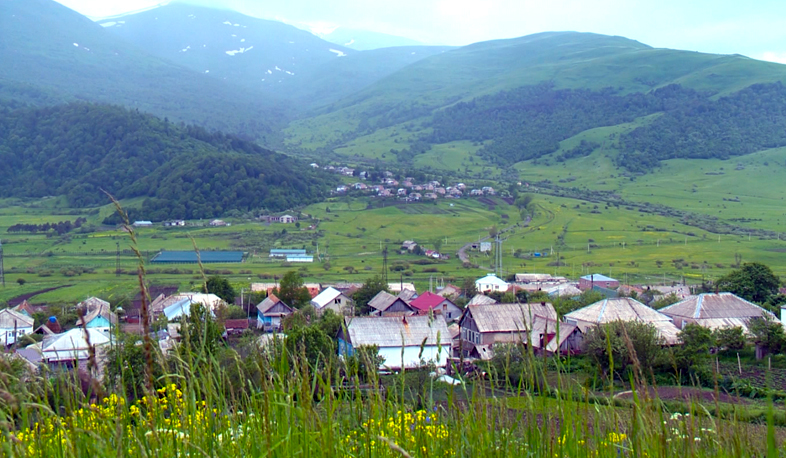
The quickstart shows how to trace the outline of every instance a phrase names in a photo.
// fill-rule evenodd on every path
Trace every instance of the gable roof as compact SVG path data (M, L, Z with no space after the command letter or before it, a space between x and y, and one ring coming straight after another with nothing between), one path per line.
M586 280L590 281L609 282L617 282L618 280L605 276L601 274L592 274L588 275L585 275L580 278Z
M370 307L381 312L383 312L392 306L396 301L400 301L410 308L409 303L401 298L393 295L385 291L381 291L371 299L368 304Z
M488 274L486 276L476 280L475 284L493 284L506 287L507 289L508 283L498 277L494 274Z
M349 340L354 347L365 345L375 345L382 347L420 346L426 338L426 345L441 345L449 348L451 344L451 335L442 316L431 317L427 316L409 316L405 317L346 317L345 322Z
M679 329L673 323L670 317L649 307L633 298L625 297L605 299L569 313L565 315L565 319L594 324L601 324L619 321L637 321L651 324L657 328L660 334L668 344L674 344L678 342Z
M332 287L328 287L315 297L312 299L311 303L316 307L321 309L333 301L342 294L341 292L336 289Z
M27 315L12 309L8 308L0 310L0 328L4 329L8 329L32 327L34 323L34 319Z
M442 296L429 292L425 292L417 298L410 302L410 306L416 309L423 311L427 311L433 309L445 301L452 302L448 299Z
M117 315L111 311L109 302L94 298L90 299L97 299L93 301L89 300L81 302L81 304L86 304L86 310L83 318L85 323L89 323L99 317L103 317L113 324L117 324Z
M257 305L257 310L264 315L269 312L275 307L280 304L283 307L289 311L288 313L294 312L291 307L290 307L276 296L273 294L269 294L261 303ZM283 313L274 313L274 315L280 315Z
M461 288L452 284L448 284L437 293L439 295L445 297L449 296L453 296L457 297L461 295Z
M525 332L533 328L533 320L538 316L556 321L558 316L551 303L535 303L533 304L502 304L468 305L464 313L471 315L479 332Z
M92 328L85 329L79 328L75 328L66 332L45 337L42 344L42 354L47 361L63 361L77 359L84 359L88 358L90 346L96 347L109 343L110 339L109 335L102 331ZM90 345L86 342L89 335Z
M249 323L248 319L227 319L224 323L225 329L249 329Z
M408 303L411 303L412 300L418 297L418 293L416 291L408 289L404 289L396 295L403 300Z
M483 294L477 294L473 296L467 305L485 305L496 304L497 302L496 300L490 297Z

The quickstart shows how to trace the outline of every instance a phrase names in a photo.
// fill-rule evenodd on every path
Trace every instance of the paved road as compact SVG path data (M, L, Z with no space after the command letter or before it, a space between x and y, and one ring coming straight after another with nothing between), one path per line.
M457 254L462 263L469 262L469 257L467 252L471 247L472 244L481 242L486 241L491 238L491 236L487 236L482 238L477 242L470 242L461 247L458 251ZM523 227L528 227L531 221L531 216L528 215L526 219L523 224ZM500 231L500 233L504 233L512 229L516 226L514 225L506 228ZM482 268L489 271L493 270L493 269L481 267Z

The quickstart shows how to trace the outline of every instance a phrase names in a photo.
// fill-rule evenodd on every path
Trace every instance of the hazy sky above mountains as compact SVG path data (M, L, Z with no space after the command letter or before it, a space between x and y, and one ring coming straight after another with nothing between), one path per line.
M786 2L781 0L634 0L297 0L194 0L188 3L231 9L253 16L271 19L276 18L291 23L303 23L329 30L336 26L375 31L412 38L430 44L462 45L499 38L508 38L546 31L580 31L624 36L652 46L728 54L737 53L760 59L786 63ZM161 1L141 0L56 0L89 17L105 17L156 5Z

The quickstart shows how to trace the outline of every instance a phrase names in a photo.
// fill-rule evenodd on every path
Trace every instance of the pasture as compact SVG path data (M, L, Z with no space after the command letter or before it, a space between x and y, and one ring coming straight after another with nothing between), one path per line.
M374 199L340 199L316 204L301 210L305 216L300 227L229 218L230 227L208 227L205 221L191 221L189 226L136 228L138 243L151 282L176 285L184 289L198 289L204 280L198 266L189 264L157 265L148 263L159 250L229 250L246 252L246 261L239 264L206 264L206 273L227 276L239 290L256 281L271 281L291 270L297 270L306 280L318 282L351 281L360 282L382 271L383 249L388 246L388 280L414 282L422 291L432 282L459 282L464 278L482 276L493 268L493 255L469 251L471 265L464 266L455 254L461 246L487 236L492 228L503 229L503 273L544 272L575 278L586 273L602 273L629 282L684 281L694 283L724 275L739 261L758 261L770 265L777 274L786 276L786 241L721 235L710 233L668 217L597 203L537 194L529 209L533 221L525 227L519 210L498 198L448 200L426 203L406 203L390 200L381 205ZM56 212L47 201L5 202L0 210L0 232L3 241L6 286L0 289L0 302L64 284L69 286L32 297L33 302L74 302L93 294L121 298L135 290L137 260L131 249L129 236L121 229L98 226L111 207ZM39 224L81 217L88 219L87 226L64 235L6 232L9 226L22 222ZM268 258L270 248L304 248L315 255L315 263L291 264ZM402 240L414 240L426 249L436 249L451 259L435 261L418 255L397 253ZM535 252L547 254L542 257L532 257Z

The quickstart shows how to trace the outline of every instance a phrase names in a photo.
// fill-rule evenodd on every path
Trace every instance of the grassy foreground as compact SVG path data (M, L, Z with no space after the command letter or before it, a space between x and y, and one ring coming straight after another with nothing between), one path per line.
M385 391L375 388L353 396L353 382L340 362L313 373L304 358L280 352L275 356L262 352L227 364L204 354L178 361L176 370L153 381L153 389L144 393L124 395L83 377L84 391L66 376L29 380L24 384L4 376L0 382L2 399L0 448L7 457L168 456L356 456L360 457L499 456L565 457L778 456L785 453L782 428L774 427L771 405L766 426L714 418L700 404L690 404L678 411L670 411L658 400L634 395L633 401L618 407L595 402L587 392L543 393L499 384L479 382L453 387L430 381L417 386L406 383L404 373L392 377ZM370 373L370 386L380 386L375 375ZM238 374L255 374L244 381Z

